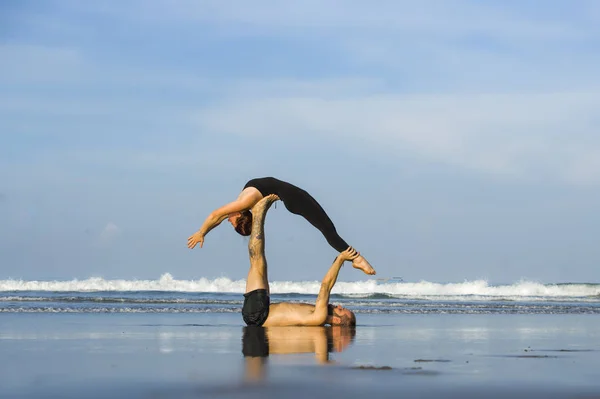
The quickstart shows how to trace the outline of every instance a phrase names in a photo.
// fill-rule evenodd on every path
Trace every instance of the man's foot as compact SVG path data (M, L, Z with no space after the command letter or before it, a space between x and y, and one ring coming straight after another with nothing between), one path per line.
M266 197L266 201L269 205L269 206L276 201L280 199L276 194L271 194Z
M361 255L360 256L353 260L352 265L354 268L361 270L366 274L369 275L374 275L377 273L376 272L366 259Z
M257 214L261 212L266 212L275 201L279 200L278 196L274 194L270 194L262 199L257 203L255 204L251 210L253 214Z

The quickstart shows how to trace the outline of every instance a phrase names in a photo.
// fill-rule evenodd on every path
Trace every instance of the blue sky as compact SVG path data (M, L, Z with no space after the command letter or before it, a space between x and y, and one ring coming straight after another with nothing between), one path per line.
M496 284L526 279L544 282L600 281L600 112L600 3L593 1L356 1L250 2L138 0L94 2L64 1L7 1L0 5L0 279L157 278L167 271L180 280L224 276L244 279L248 268L246 241L225 224L208 235L203 249L188 250L185 243L211 210L235 198L247 180L259 176L275 176L306 188L322 203L344 238L369 259L381 277L400 275L409 281L457 282L482 278ZM267 218L267 249L271 280L319 280L336 254L315 229L280 205ZM339 278L347 282L364 276L349 268Z

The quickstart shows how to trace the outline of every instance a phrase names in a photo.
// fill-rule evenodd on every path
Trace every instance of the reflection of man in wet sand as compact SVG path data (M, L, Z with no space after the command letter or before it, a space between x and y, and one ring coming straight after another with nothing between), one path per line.
M329 304L330 293L337 279L341 267L345 261L351 261L361 255L352 248L350 248L340 253L323 279L315 305L295 303L270 303L267 270L267 264L264 251L265 246L264 225L266 213L273 202L279 199L274 195L269 195L256 204L252 209L253 217L252 231L248 245L250 260L250 268L246 284L245 300L242 311L243 318L248 326L322 326L326 324L355 326L356 322L354 313L340 306L334 307ZM362 270L368 274L367 270Z
M321 327L270 327L266 328L255 326L249 326L243 328L242 347L242 352L245 358L245 381L250 382L264 382L266 369L264 364L268 355L286 355L314 353L318 364L327 364L332 363L329 358L329 352L342 352L350 345L354 338L356 331L354 327L343 326Z
M249 326L243 328L243 354L247 357L265 357L271 354L293 354L314 353L318 362L323 363L329 363L328 354L332 352L343 352L353 340L357 330L353 327L341 326L325 327L321 326L311 327L270 327L266 328L254 326Z

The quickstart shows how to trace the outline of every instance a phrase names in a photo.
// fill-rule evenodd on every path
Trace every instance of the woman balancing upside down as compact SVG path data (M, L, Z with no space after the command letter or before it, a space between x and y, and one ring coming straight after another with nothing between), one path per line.
M251 208L263 198L271 194L277 195L291 213L302 216L322 233L330 245L340 253L344 251L350 247L338 234L334 225L326 213L316 200L305 191L291 184L272 177L251 179L246 185L236 200L214 211L208 216L199 230L188 238L188 248L194 248L198 243L202 248L205 235L227 218L240 235L247 236L251 235L252 219ZM375 271L362 255L353 260L353 267L359 269L368 274L374 275Z

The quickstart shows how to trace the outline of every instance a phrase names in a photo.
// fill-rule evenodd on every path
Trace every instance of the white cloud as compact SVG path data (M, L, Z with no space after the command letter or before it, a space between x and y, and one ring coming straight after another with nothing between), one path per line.
M121 233L121 229L117 225L110 221L99 234L97 244L100 246L107 246L113 243Z
M191 109L199 109L191 118L202 134L222 133L264 138L289 134L342 139L365 138L384 154L409 153L431 162L441 162L489 173L521 177L544 176L576 183L600 182L595 161L600 139L578 140L582 137L596 137L595 107L600 101L600 91L593 87L586 91L591 77L597 77L593 55L565 52L569 43L595 36L599 29L593 24L572 16L563 19L523 12L506 4L499 8L472 2L384 2L375 7L369 3L328 1L235 3L156 0L152 2L86 4L96 15L140 24L193 21L197 34L209 33L207 40L218 40L220 34L233 36L248 29L268 35L286 33L306 39L313 49L326 42L356 58L339 59L335 67L354 71L332 79L317 77L301 80L286 77L285 71L272 72L281 79L242 79L234 71L210 81L195 73L192 58L185 74L175 65L163 64L163 70L149 63L139 68L120 59L118 54L100 66L67 42L61 47L0 45L0 58L9 61L0 65L0 82L25 83L52 82L80 89L62 97L23 90L0 97L0 110L48 125L43 116L101 116L120 125L125 114L138 127L141 120L160 126L172 124L181 133L181 115ZM132 165L182 168L198 166L197 154L202 147L195 140L188 151L136 150L130 155L80 151L90 161L106 159L128 160ZM373 65L399 66L397 72L379 75L379 69L353 69L350 65L358 59ZM171 96L136 95L131 86L174 89ZM114 88L107 97L87 97L86 87ZM84 6L76 1L65 3L74 17ZM502 39L490 45L467 45L480 38ZM416 82L411 95L403 86ZM527 83L537 91L521 92ZM319 76L336 75L326 70ZM401 68L416 59L407 70Z
M57 83L68 81L72 81L75 77L81 73L82 61L81 56L76 49L64 46L62 47L53 47L37 45L20 44L0 45L0 57L3 61L0 65L0 81L10 85L39 83L51 81Z
M91 59L87 53L74 44L56 46L21 44L12 44L8 45L0 45L0 57L3 61L0 65L0 82L10 86L33 84L49 84L56 85L62 88L77 89L84 93L88 87L104 88L108 85L112 85L117 89L124 91L133 87L143 87L196 90L205 89L209 86L210 81L191 72L170 69L165 71L155 67L127 65L115 58L111 58L99 61Z
M381 1L376 4L362 1L325 1L309 0L301 2L276 2L260 0L251 3L244 1L224 2L217 0L198 1L188 0L173 1L159 0L151 2L139 1L112 8L96 4L97 9L104 14L136 16L138 20L155 22L174 21L199 21L217 26L226 25L228 29L219 30L221 34L227 36L249 31L266 33L274 31L305 35L327 32L346 35L351 32L363 34L366 29L371 33L386 34L394 33L398 34L419 33L459 36L475 34L485 34L497 37L509 37L520 40L585 36L594 24L584 25L572 24L560 18L552 20L538 16L536 12L527 16L522 13L522 7L513 7L509 4L495 5L456 0L451 2L441 0L403 1ZM575 6L576 9L584 9L583 5Z
M344 97L331 96L327 98L306 96L301 97L237 98L221 105L201 110L193 116L200 128L223 133L259 137L263 139L284 134L295 135L310 135L315 140L328 136L350 146L355 138L367 139L371 144L389 155L401 151L419 156L426 161L441 162L486 172L523 177L547 177L577 182L589 163L580 164L582 159L595 159L594 155L600 147L600 137L595 136L594 124L597 105L600 101L600 92L526 93L415 95L372 95ZM594 179L600 182L600 176L587 173L587 180Z
M385 64L398 64L406 52L406 47L413 45L427 52L440 48L453 53L469 47L481 48L481 41L492 40L491 45L502 53L511 51L510 46L519 46L518 56L526 57L534 48L543 52L555 47L569 49L572 44L596 38L600 30L592 15L597 7L594 2L573 1L566 13L560 6L546 5L542 11L539 7L513 2L487 3L462 0L380 1L375 4L363 1L309 0L298 2L276 2L264 0L249 2L241 0L224 2L219 0L196 1L192 0L157 0L153 1L133 0L125 3L84 3L72 1L67 4L69 9L112 19L116 23L135 25L140 29L186 29L185 35L189 36L188 28L198 33L198 41L225 40L254 37L275 37L279 39L305 40L312 45L316 43L345 51L350 57L381 60L385 58Z
M209 33L210 37L197 37L202 40L256 33L262 35L276 35L287 34L296 37L345 40L361 42L370 47L389 40L422 43L435 39L456 45L456 38L475 40L490 38L507 40L513 43L542 42L548 47L564 44L558 40L583 40L597 36L600 30L595 22L599 7L594 1L574 1L567 12L549 4L541 13L539 8L517 3L487 3L459 0L450 2L442 0L402 1L380 1L375 5L369 2L332 0L326 1L309 0L301 2L275 2L263 0L248 2L243 0L224 2L217 0L207 0L200 2L192 0L157 0L150 2L139 0L132 0L125 3L109 2L82 3L78 1L63 1L57 6L67 11L73 18L64 21L65 14L59 12L52 18L45 18L44 30L64 35L65 26L81 29L92 35L91 28L80 23L77 17L78 13L109 19L113 22L139 26L143 28L155 28L164 23L178 25L188 22L195 25L198 35ZM40 26L39 15L32 14L20 23L33 21ZM67 35L76 38L84 33Z
M569 181L583 185L594 185L600 183L600 147L596 146L585 153L581 154L575 158L571 164L565 169L563 177Z

